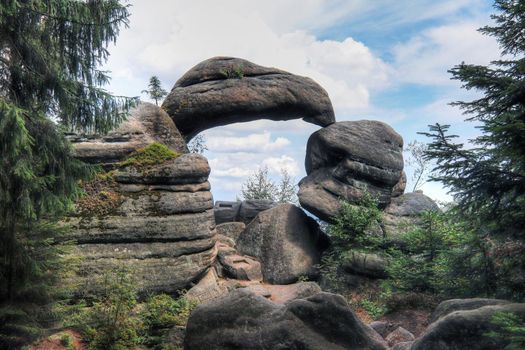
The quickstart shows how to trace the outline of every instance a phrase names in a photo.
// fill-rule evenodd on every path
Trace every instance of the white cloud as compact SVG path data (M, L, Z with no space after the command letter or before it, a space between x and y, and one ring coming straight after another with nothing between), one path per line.
M458 83L450 80L451 75L447 71L454 66L462 62L485 65L500 56L497 42L492 38L481 34L476 30L483 25L477 22L459 22L429 29L406 42L395 46L393 52L395 59L394 65L396 70L395 77L396 81L406 83L413 83L429 85L458 85Z
M256 153L276 151L290 144L290 142L287 138L281 137L272 140L270 131L257 134L250 134L246 136L229 136L225 137L221 136L208 136L206 142L209 149L216 153L237 152L251 152Z
M263 160L262 165L268 167L269 171L275 174L280 174L282 170L286 170L290 176L296 176L300 174L300 169L297 161L291 157L287 155L282 155L279 157L270 157Z
M369 102L370 90L384 86L388 79L388 66L363 44L350 38L340 41L318 39L301 28L303 23L321 23L325 20L338 18L344 14L320 0L287 0L275 7L255 1L230 0L226 1L194 1L190 2L162 0L155 3L155 11L151 11L151 2L133 1L131 28L123 31L110 58L109 69L116 71L126 66L133 76L118 80L121 82L111 87L119 94L138 95L151 75L158 75L165 85L171 87L182 74L196 64L208 58L219 55L241 57L262 65L277 67L297 74L311 77L327 90L338 113L367 108ZM286 13L282 7L295 9Z

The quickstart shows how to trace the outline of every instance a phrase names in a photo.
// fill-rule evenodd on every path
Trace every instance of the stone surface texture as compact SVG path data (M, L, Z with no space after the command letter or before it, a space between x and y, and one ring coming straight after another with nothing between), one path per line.
M307 176L300 181L298 197L300 202L303 207L321 219L330 223L340 210L340 200L343 199L356 204L366 191L378 199L380 206L384 207L390 203L393 190L402 177L403 163L403 142L402 137L386 124L378 121L362 120L354 121L337 122L312 134L308 140L305 163Z
M362 350L387 350L388 346L374 330L361 322L341 296L327 293L320 293L304 299L296 299L283 304L277 304L253 293L246 289L239 289L224 297L198 307L191 313L186 331L185 348L195 350L213 349L218 350L229 349L233 350L242 349L247 350L256 349L325 350L341 350L345 349Z
M76 158L88 163L100 165L107 169L114 168L116 164L137 149L142 148L154 142L159 142L165 144L172 150L178 153L188 153L185 141L169 116L160 108L150 103L142 103L130 111L130 115L119 127L103 136L99 135L85 135L71 134L67 135L68 139L72 142L74 149L74 154Z
M241 253L255 258L261 262L264 280L274 284L286 284L295 282L302 276L316 276L315 266L320 262L320 255L321 251L319 242L321 234L318 224L304 213L301 209L291 204L280 204L274 208L261 212L257 216L246 228L242 235L237 240L237 248Z
M510 304L491 305L469 310L458 310L450 313L440 318L429 326L423 335L415 341L410 350L457 350L461 349L478 350L488 350L503 349L508 345L510 341L508 337L504 339L491 337L487 336L487 333L498 330L498 326L493 323L492 319L495 313L504 312L509 312L514 314L522 320L525 320L525 304Z
M162 107L171 117L184 137L189 140L200 132L210 128L234 123L251 121L260 119L281 120L300 119L323 127L335 122L333 107L326 91L312 79L295 75L278 69L263 67L243 59L228 57L214 57L198 64L192 68L178 80L164 101Z
M439 207L432 199L420 192L413 192L409 193L406 193L400 196L392 198L390 204L384 209L382 217L382 228L385 236L394 241L396 240L407 231L411 229L420 222L420 215L426 211L440 211Z
M100 216L83 213L68 219L66 223L72 227L69 238L78 241L74 252L82 258L78 275L79 290L86 293L97 291L99 279L106 272L118 267L125 267L129 268L141 293L152 292L174 293L189 286L191 282L199 279L214 262L216 253L215 243L216 239L212 197L206 184L210 169L205 158L196 154L186 154L177 158L144 170L134 169L130 167L118 170L114 176L122 201L110 213ZM130 185L134 186L129 193Z

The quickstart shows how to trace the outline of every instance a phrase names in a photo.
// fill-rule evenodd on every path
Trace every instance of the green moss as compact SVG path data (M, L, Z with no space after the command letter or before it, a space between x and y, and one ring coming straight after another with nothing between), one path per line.
M130 156L119 164L121 167L132 166L140 168L163 163L164 162L171 159L176 158L181 155L169 149L166 145L156 142L155 142L130 154Z

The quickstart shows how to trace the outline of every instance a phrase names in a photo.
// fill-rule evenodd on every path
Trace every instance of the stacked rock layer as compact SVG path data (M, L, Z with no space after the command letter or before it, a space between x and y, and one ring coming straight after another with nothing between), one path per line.
M206 158L195 154L187 154L152 167L141 173L136 169L131 167L116 171L114 178L117 185L115 190L120 199L120 204L109 213L99 216L84 214L70 218L68 223L73 227L71 238L76 240L76 255L82 257L79 272L80 290L87 292L95 291L100 287L98 277L109 271L124 267L130 270L141 292L165 292L172 293L186 287L201 276L215 260L215 234L212 196L207 178L210 170Z

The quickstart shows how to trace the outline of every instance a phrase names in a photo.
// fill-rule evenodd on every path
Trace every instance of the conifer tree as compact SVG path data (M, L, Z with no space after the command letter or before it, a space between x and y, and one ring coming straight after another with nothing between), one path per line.
M430 132L424 134L432 138L426 156L436 162L435 172L431 179L440 181L450 189L457 204L456 209L477 234L477 240L466 249L463 261L469 265L469 274L483 276L486 293L502 297L524 298L522 273L525 269L525 2L512 0L496 0L495 7L498 12L492 16L495 24L479 29L482 33L495 37L500 45L502 58L486 66L462 63L450 70L453 78L462 82L464 88L477 90L482 94L481 98L466 102L462 101L453 103L470 115L467 120L476 122L482 134L471 141L474 147L467 147L454 141L457 136L448 134L449 125L430 125ZM480 254L484 259L471 258Z
M155 100L156 105L158 105L158 101L167 95L167 91L164 90L161 85L160 79L156 76L152 76L150 79L148 87L149 87L149 90L143 90L142 93L148 93L151 99Z
M78 192L77 180L86 174L86 169L72 157L70 146L63 136L63 130L81 130L87 132L106 132L123 119L128 108L134 103L134 99L113 96L102 88L109 80L108 74L98 69L108 58L107 45L115 41L121 26L128 23L128 9L116 0L5 0L0 3L0 303L5 300L13 301L23 298L33 298L26 293L35 292L29 286L47 279L50 265L43 260L43 252L38 249L50 245L48 238L57 232L50 224L69 209ZM7 326L0 309L0 323Z
M472 116L466 120L479 122L482 134L472 141L475 147L467 149L461 144L453 143L456 136L447 134L448 125L433 125L426 135L434 138L427 153L427 157L437 161L436 174L432 179L440 181L450 188L460 208L478 218L486 224L493 223L495 231L509 235L515 235L525 239L525 5L524 1L504 0L496 0L495 7L501 12L491 17L495 20L496 26L487 26L480 29L482 33L493 36L498 40L505 58L494 62L489 66L474 65L462 63L451 70L453 78L463 82L466 89L476 89L484 95L475 101L453 103Z

